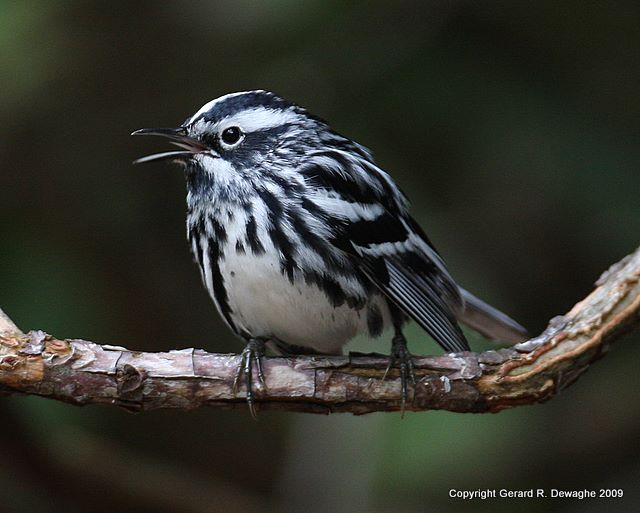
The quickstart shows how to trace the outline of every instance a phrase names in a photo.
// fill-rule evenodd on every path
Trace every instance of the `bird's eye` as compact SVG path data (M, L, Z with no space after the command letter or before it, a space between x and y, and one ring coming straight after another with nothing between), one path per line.
M236 126L232 126L227 128L222 131L221 135L221 139L224 144L228 146L233 146L237 144L241 140L243 136L243 132L240 128Z

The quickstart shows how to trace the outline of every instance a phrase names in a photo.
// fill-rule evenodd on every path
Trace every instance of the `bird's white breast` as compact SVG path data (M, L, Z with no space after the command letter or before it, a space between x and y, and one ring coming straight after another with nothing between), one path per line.
M240 208L219 208L209 215L204 216L207 234L213 232L210 219L214 216L224 226L225 240L219 242L220 258L215 262L210 261L208 236L202 234L199 241L203 256L203 281L221 313L226 310L237 332L257 338L276 339L286 344L308 348L315 352L329 354L341 353L342 346L359 333L369 333L368 314L370 306L381 316L383 326L390 326L390 314L386 300L377 293L368 298L361 283L353 277L340 276L340 285L347 296L361 298L362 307L356 309L345 302L336 307L327 294L314 283L307 283L300 268L294 267L292 281L282 270L280 250L274 246L269 233L268 215L265 204L256 200L250 213ZM331 276L321 258L313 251L304 249L304 242L296 238L295 232L290 228L286 235L293 239L298 248L294 260L304 269L313 269L319 273ZM228 305L219 305L220 293L216 294L213 269L217 264ZM247 227L250 217L255 223L255 236L260 242L259 251L251 247ZM194 254L198 253L194 238L192 239Z
M275 253L267 251L264 255L240 254L231 251L219 265L227 293L231 317L239 330L248 332L255 337L276 338L286 343L312 348L322 353L339 353L345 343L359 333L366 331L366 307L356 311L345 304L338 307L332 306L324 292L314 285L307 285L300 276L292 283L281 272L279 259Z

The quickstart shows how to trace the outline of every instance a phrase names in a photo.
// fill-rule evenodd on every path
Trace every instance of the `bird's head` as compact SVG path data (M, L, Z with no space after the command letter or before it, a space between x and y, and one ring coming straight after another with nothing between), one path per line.
M154 135L166 138L179 149L142 157L135 162L140 163L164 160L172 160L184 165L188 193L187 200L223 198L242 203L257 190L268 186L281 187L287 183L301 183L306 179L300 171L306 164L309 177L317 177L313 166L330 165L332 173L343 174L347 171L337 169L344 165L351 166L358 160L373 162L372 154L364 147L332 130L324 120L269 91L256 90L229 94L208 102L178 128L154 128L137 130L131 135ZM326 158L326 154L334 149L340 154L338 160Z
M164 137L181 149L151 155L138 159L136 163L169 160L177 161L191 167L200 167L202 172L215 173L220 170L231 168L236 172L260 168L260 163L266 161L273 165L282 164L281 160L296 159L305 154L309 147L317 145L323 131L330 131L325 123L305 110L268 91L257 90L229 94L208 102L178 128L154 128L137 130L131 135L152 135Z

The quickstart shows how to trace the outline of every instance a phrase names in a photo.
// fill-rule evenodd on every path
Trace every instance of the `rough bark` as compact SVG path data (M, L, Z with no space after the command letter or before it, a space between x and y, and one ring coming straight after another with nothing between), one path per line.
M640 327L640 248L605 272L596 284L596 289L564 316L554 317L541 335L510 348L475 353L471 352L415 358L416 385L412 388L406 411L442 409L458 412L494 412L520 405L546 401L571 384L624 333ZM119 406L135 412L160 408L190 409L204 406L247 410L243 385L234 394L233 381L240 356L208 353L201 350L187 349L158 353L148 353L76 339L60 340L39 330L23 334L0 309L0 393L9 394L17 393L37 395L79 405L103 403ZM382 379L388 360L384 355L352 355L342 357L317 356L265 357L264 367L267 389L256 386L256 409L297 411L316 413L347 412L362 414L377 411L395 411L400 409L400 380L396 371Z

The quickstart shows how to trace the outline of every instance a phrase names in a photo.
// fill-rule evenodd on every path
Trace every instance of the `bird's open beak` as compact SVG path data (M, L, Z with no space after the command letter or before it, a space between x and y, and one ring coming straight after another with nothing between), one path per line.
M185 127L177 128L150 128L137 130L130 134L134 136L143 135L147 135L160 136L169 139L171 143L183 149L176 151L171 151L153 154L135 160L133 164L145 163L153 161L166 160L179 160L191 157L194 153L211 150L199 141L188 136Z

